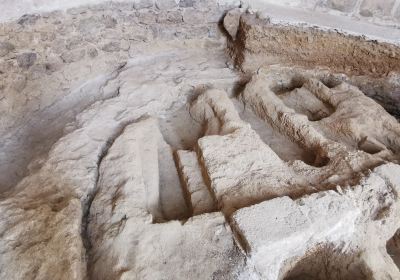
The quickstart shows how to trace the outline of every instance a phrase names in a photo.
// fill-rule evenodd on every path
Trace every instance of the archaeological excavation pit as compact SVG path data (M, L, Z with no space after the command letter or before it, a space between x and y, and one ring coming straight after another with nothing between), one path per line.
M233 0L134 0L11 1L0 1L0 280L77 280L175 280L179 279L212 280L345 280L400 280L400 39L400 1L362 0L291 1L290 5L274 0L237 1Z

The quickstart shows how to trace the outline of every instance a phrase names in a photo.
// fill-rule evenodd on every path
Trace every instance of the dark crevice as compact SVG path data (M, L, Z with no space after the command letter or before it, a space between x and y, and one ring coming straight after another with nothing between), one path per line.
M371 279L370 275L373 275L364 262L360 259L358 255L354 253L349 253L343 252L342 248L338 248L331 244L321 244L309 251L299 260L294 260L290 265L290 262L283 278L285 280L312 280L316 279L321 280L332 280L336 279L347 280L364 280Z
M236 224L232 218L232 215L230 215L224 214L225 218L231 229L236 243L243 253L248 254L250 253L250 247L244 235Z

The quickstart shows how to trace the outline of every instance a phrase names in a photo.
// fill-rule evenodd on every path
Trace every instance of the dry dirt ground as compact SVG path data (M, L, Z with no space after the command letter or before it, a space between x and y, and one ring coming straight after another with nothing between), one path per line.
M134 279L302 279L400 279L400 125L396 117L400 117L399 47L318 29L276 25L244 9L208 1L171 1L137 1L133 4L108 3L37 15L28 15L0 26L0 237L0 279L91 279L95 280Z

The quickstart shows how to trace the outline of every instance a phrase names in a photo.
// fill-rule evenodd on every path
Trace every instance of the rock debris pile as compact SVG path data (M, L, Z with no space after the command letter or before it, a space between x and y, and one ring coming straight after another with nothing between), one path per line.
M400 279L400 126L392 109L397 101L386 97L396 89L399 49L390 45L375 45L376 52L369 69L357 71L364 56L355 54L344 69L330 63L330 51L324 57L318 44L294 59L290 43L277 51L284 37L290 42L295 31L297 40L307 32L322 42L332 40L332 34L273 26L242 8L220 1L146 1L130 3L107 3L38 15L26 15L16 21L3 24L0 30L0 97L2 142L0 146L0 236L0 279L266 279ZM372 43L359 38L336 35L348 45L368 48ZM382 70L380 59L384 56L388 62ZM394 59L380 50L393 50ZM387 86L377 91L374 82ZM278 28L287 31L274 35Z

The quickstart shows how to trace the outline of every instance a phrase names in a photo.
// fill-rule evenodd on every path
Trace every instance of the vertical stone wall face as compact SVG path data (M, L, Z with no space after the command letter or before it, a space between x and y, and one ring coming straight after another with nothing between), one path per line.
M395 23L400 23L400 0L282 0L255 0L258 2L262 2L279 5L297 7L326 12L340 12L349 15L359 17L370 20L382 20ZM104 0L72 0L68 1L56 0L22 0L18 1L8 0L0 1L0 21L5 21L12 18L17 18L24 14L70 8L75 6L102 2ZM136 3L149 2L153 3L158 1L152 0L110 0L113 2L129 2ZM218 3L222 2L225 4L229 3L238 5L241 1L237 0L214 0ZM162 1L159 3L174 3L185 2L185 0L173 0L169 1ZM254 0L243 0L251 5Z
M259 2L263 2L271 4L296 7L325 12L342 13L346 15L358 17L366 20L383 21L396 24L400 23L400 0L296 0L290 1L268 0L259 0Z

